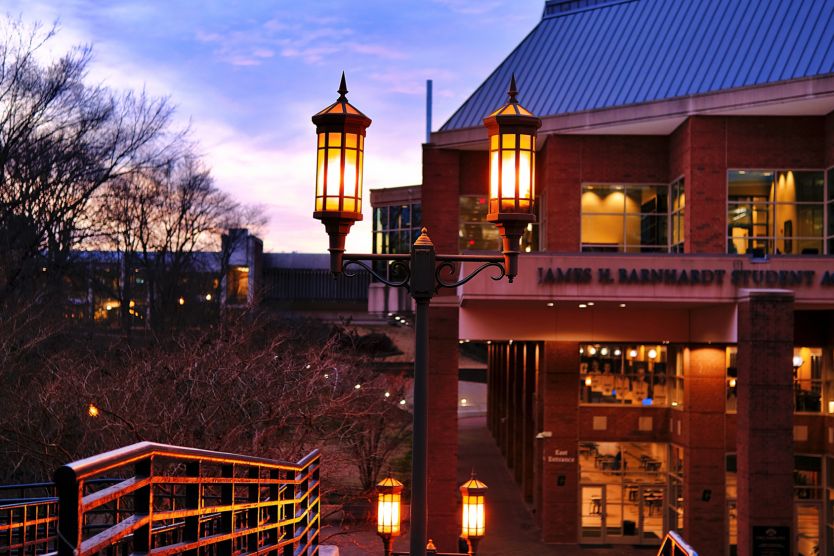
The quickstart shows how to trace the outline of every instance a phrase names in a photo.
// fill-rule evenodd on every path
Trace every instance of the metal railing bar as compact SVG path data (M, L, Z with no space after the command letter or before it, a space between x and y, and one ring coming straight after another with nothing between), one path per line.
M14 502L7 504L0 504L0 511L8 511L30 506L41 505L45 505L57 503L58 499L57 497L53 498L25 499L14 499Z
M134 515L128 518L92 537L83 541L79 550L81 554L91 553L96 552L113 544L122 538L134 532L138 529L150 523L150 516L146 515Z
M65 469L73 472L75 480L81 480L132 463L151 456L158 458L176 458L186 460L199 460L205 463L220 463L225 464L256 465L267 469L291 471L297 472L303 469L307 460L318 457L318 450L314 450L299 463L292 463L264 458L243 456L236 454L162 444L145 441L77 461L66 465L59 469L56 473L60 473Z
M85 512L94 509L114 500L148 485L152 480L149 478L144 478L132 477L121 482L83 497L81 511Z
M0 532L3 532L16 529L53 523L57 521L57 516L46 517L7 524L0 525Z
M222 533L203 537L195 541L182 542L162 547L155 548L151 550L151 555L160 556L178 553L225 541L232 540L244 536L277 528L281 525L278 522L266 525L236 530L232 532ZM281 547L298 541L297 537L280 541L274 546Z

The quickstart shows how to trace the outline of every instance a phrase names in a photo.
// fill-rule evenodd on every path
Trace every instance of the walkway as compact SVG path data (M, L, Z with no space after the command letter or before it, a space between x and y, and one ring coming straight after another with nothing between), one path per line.
M459 415L459 464L458 473L459 481L463 482L474 468L477 472L478 478L488 485L487 502L488 509L487 534L478 549L479 556L530 556L534 555L589 556L648 556L656 553L657 548L637 548L629 546L618 546L610 548L587 548L574 545L547 545L539 541L539 532L534 519L523 500L521 493L504 462L499 450L486 427L486 417L482 415Z

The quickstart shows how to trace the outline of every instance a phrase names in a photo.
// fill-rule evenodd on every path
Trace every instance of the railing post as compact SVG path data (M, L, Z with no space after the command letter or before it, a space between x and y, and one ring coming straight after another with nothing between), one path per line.
M59 501L58 506L57 543L58 556L74 556L76 548L80 550L82 539L82 528L83 518L81 514L81 507L83 482L79 482L73 469L67 466L57 469L54 475L54 480Z
M298 544L308 545L310 538L310 531L308 527L310 516L310 493L309 488L310 480L307 474L309 470L309 465L296 471L296 480L303 476L304 480L300 482L299 489L301 495L303 499L300 508L296 508L296 515L302 514L303 518L300 522L297 528L303 528L305 531ZM309 554L306 548L303 554Z
M153 485L150 481L148 485L137 490L134 496L134 512L136 516L146 515L149 518L147 524L140 527L134 532L133 538L134 552L143 553L149 553L152 548L153 510ZM151 456L138 461L135 465L135 474L137 478L151 478L153 475L153 457Z
M312 476L315 485L310 494L315 501L313 507L315 511L311 519L317 522L312 530L313 532L313 539L312 546L315 547L319 545L319 536L321 524L321 511L320 488L320 460L318 457L311 462L311 465L315 465L315 469ZM308 503L308 508L312 507Z
M247 528L258 528L260 521L260 515L261 509L259 505L260 501L260 481L256 483L251 483L248 487L248 501L256 505L248 510L247 523ZM260 533L256 531L247 536L247 552L252 553L258 552ZM250 466L248 473L248 479L260 479L260 468L257 466Z
M198 481L201 474L201 462L199 461L191 461L186 464L186 477L195 478L195 482L186 484L185 491L185 507L188 509L200 509L202 496L202 484ZM200 533L200 515L186 517L182 540L187 543L199 541ZM185 552L186 556L197 556L199 549L192 549Z
M229 483L225 483L221 485L221 505L226 506L231 506L231 508L222 512L220 520L220 534L228 533L232 533L234 529L234 465L230 464L221 466L221 477L229 478ZM218 548L217 552L218 556L231 556L233 549L233 539L218 542Z
M288 484L284 491L282 510L283 518L288 523L282 527L282 534L283 540L288 540L294 538L295 534L295 526L294 519L297 513L296 508L296 486L293 484ZM283 556L294 556L295 549L294 542L291 542L283 547Z
M269 501L274 504L267 508L268 523L273 524L277 524L280 520L281 513L279 503L280 488L277 482L279 478L279 471L274 469L269 472L270 481L275 481L269 485ZM267 531L267 542L270 546L274 546L278 544L280 536L280 532L278 527L273 527ZM278 555L277 549L269 553Z

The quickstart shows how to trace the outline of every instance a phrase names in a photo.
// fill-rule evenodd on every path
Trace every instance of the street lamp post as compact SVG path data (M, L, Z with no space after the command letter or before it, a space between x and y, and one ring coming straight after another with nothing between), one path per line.
M503 239L502 255L476 255L438 254L424 227L408 254L345 254L346 235L354 222L362 219L362 177L365 131L372 121L346 100L347 88L343 73L337 101L311 118L317 129L317 169L315 210L313 216L322 221L329 236L332 273L353 276L358 269L351 271L350 266L360 267L388 286L406 288L415 302L415 359L414 363L412 481L410 552L411 556L425 556L427 537L427 483L428 309L431 299L442 288L455 288L467 282L486 269L492 268L498 271L491 279L500 280L506 276L511 283L518 272L519 241L526 225L534 221L533 202L535 195L535 152L536 132L542 122L518 103L515 76L511 81L508 101L484 120L488 130L490 151L489 213L487 219L496 224ZM403 273L400 280L391 280L376 273L365 261L386 261ZM465 277L457 278L457 264L466 263L481 263Z

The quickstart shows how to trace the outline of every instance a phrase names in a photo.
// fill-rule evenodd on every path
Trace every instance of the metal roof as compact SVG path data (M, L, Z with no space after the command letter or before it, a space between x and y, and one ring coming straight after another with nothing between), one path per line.
M512 72L516 73L520 102L539 117L636 104L824 75L834 73L834 0L551 0L546 3L542 20L441 128L440 132L483 125L481 120L504 102Z

